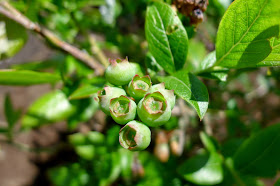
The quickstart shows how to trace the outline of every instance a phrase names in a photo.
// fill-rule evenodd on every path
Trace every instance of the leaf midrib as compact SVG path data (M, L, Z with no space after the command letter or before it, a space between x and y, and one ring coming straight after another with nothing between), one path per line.
M265 4L267 4L268 0L266 0L262 8L260 10L257 16L254 20L250 26L242 36L238 42L232 46L228 52L224 55L216 62L215 66L219 64L224 58L228 56L233 49L238 45L240 44L240 43L247 34L258 18L260 17L261 13L266 5Z

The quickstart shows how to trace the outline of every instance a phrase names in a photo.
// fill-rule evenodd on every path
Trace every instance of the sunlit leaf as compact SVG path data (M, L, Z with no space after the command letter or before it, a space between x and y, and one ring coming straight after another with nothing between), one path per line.
M174 75L165 77L162 76L158 77L159 81L164 82L166 87L171 90L174 90L175 94L182 98L192 105L195 109L200 119L202 119L208 108L209 97L207 88L206 87L196 76L187 72L183 70L175 73Z
M219 26L219 29L217 35L216 51L217 60L216 65L231 68L237 68L256 67L258 63L262 61L271 53L272 49L270 45L269 39L279 35L279 19L280 15L279 2L278 0L252 0L248 1L240 0L235 0L226 12Z
M149 51L156 60L156 61L163 69L169 73L172 73L176 71L181 69L185 64L188 50L188 38L187 33L184 27L175 12L170 5L160 2L156 2L148 7L147 10L145 28L145 32L149 47Z

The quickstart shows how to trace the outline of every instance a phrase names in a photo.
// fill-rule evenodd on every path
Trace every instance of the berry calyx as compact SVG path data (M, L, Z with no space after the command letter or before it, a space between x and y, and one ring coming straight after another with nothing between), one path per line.
M134 120L136 115L136 109L137 107L135 102L131 99L125 96L121 96L116 98L111 99L109 108L110 110L111 117L113 118L116 123L121 124L125 124L130 121Z

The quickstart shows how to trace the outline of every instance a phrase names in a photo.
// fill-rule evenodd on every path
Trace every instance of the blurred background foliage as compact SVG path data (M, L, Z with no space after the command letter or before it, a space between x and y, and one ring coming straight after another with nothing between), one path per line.
M43 125L66 120L68 128L62 134L60 140L63 144L63 148L70 148L71 153L62 155L73 157L68 160L52 164L45 169L41 170L40 185L78 186L87 185L166 185L170 186L189 185L261 185L270 184L269 180L261 180L252 175L240 175L234 170L232 159L236 151L245 139L264 127L280 121L279 116L280 72L279 68L270 68L234 70L213 74L201 74L210 94L210 100L209 111L201 122L192 109L183 102L179 100L171 120L165 125L153 131L152 145L144 152L130 152L120 147L118 140L118 133L121 127L115 124L113 120L107 118L102 125L93 121L93 116L100 115L105 118L98 110L98 105L94 98L97 92L107 83L103 77L97 77L92 74L95 72L70 55L57 50L52 50L51 55L40 61L22 61L18 64L12 63L7 65L12 69L23 70L30 70L38 72L53 72L53 76L41 75L41 79L36 81L43 82L53 78L53 89L60 86L61 90L54 90L40 97L25 110L24 115L21 119L21 129L16 129L14 124L20 119L18 110L14 109L10 97L6 95L5 106L8 127L0 126L0 133L7 135L9 142L13 140L14 131L25 130ZM128 56L130 61L137 62L151 75L153 81L158 82L152 76L162 70L148 52L144 29L146 8L150 0L33 0L18 0L9 2L31 20L50 30L63 40L82 49L95 57L100 61L119 57L124 58ZM219 23L231 0L209 0L209 4L202 23L198 25L191 25L189 18L177 13L187 31L189 39L189 49L187 61L185 68L194 73L199 71L201 61L211 52L215 49L216 35ZM16 54L24 45L33 34L14 22L4 17L0 17L0 59L4 60ZM80 124L88 125L87 130L81 130ZM33 76L28 71L22 77ZM39 83L33 81L26 85ZM57 83L61 77L63 83ZM169 4L173 3L169 0L165 0ZM207 133L200 133L203 129ZM201 167L205 168L199 173Z

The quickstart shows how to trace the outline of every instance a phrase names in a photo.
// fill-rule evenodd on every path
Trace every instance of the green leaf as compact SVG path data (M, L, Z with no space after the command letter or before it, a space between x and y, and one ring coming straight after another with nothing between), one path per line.
M11 57L17 53L24 45L27 39L27 35L25 29L20 25L9 19L0 16L0 60L10 57Z
M216 61L216 51L212 51L214 52L209 53L199 65L198 70L198 74L196 75L201 76L210 79L217 79L221 81L226 81L228 74L228 69L224 68L216 68L218 67L212 68L214 65Z
M267 58L263 61L257 64L258 67L267 66L280 66L280 38L275 38L275 37L271 39L270 40L270 44L272 48L272 51Z
M165 69L168 73L172 73L176 70L180 69L185 65L188 49L188 38L187 33L182 24L180 20L173 9L169 5L160 2L156 2L147 8L145 28L145 32L149 47L149 50L156 60L159 65Z
M220 183L223 179L222 159L220 155L215 152L210 152L212 153L205 153L199 154L191 158L186 161L180 166L179 165L178 173L182 176L187 180L193 183L201 185L212 185Z
M50 83L54 83L60 80L60 77L49 73L37 72L25 70L20 71L14 70L0 70L0 84L3 85L30 85L39 84Z
M85 122L89 120L99 108L99 104L98 103L95 99L97 96L96 94L90 98L80 100L76 100L71 102L74 107L75 105L76 111L76 112L71 115L68 119L68 128L71 129L75 129L80 122Z
M78 99L87 98L98 92L98 91L102 89L102 88L90 85L87 84L87 85L82 86L73 92L69 97L70 100L74 99Z
M164 82L166 87L171 90L173 89L175 93L176 94L185 100L192 105L195 109L200 119L202 119L208 108L208 104L209 98L208 92L206 86L194 75L183 70L177 72L172 76L162 77L158 77L158 81Z
M184 69L188 69L188 71L192 73L196 73L200 71L201 71L202 67L202 62L203 62L205 57L207 53L205 45L201 42L198 41L194 39L190 39L189 42L189 48L186 65L185 65Z
M200 138L206 149L210 152L216 152L216 143L217 143L213 138L209 136L204 132L200 132Z
M84 167L81 167L81 164L77 163L73 163L65 166L61 166L49 169L48 172L48 176L49 178L53 184L53 185L62 186L82 186L91 185L89 184L90 180L90 176L87 172Z
M27 112L24 116L22 120L22 128L29 128L38 127L43 124L57 122L57 121L61 121L67 118L71 115L72 115L75 110L75 108L71 105L66 96L62 91L58 90L51 92L44 95L38 99L29 107Z
M4 104L5 112L5 116L9 126L9 128L12 128L14 125L18 120L20 118L21 112L20 110L16 110L14 109L9 95L6 95Z
M95 153L95 149L93 145L79 145L81 146L76 146L75 149L76 153L81 157L84 159L88 160L92 160L94 157Z
M279 20L280 12L278 0L252 0L248 1L240 0L235 0L228 9L221 21L217 35L216 52L217 60L216 65L231 68L239 68L256 67L258 63L264 60L271 52L271 47L268 39L279 35Z
M234 157L235 168L240 171L248 174L263 177L274 176L280 167L280 163L279 159L280 155L280 124L276 124L267 128L252 136L243 143L236 153Z

